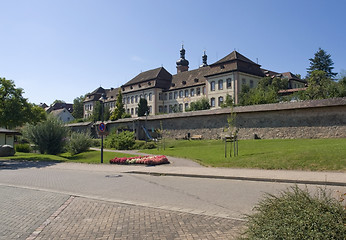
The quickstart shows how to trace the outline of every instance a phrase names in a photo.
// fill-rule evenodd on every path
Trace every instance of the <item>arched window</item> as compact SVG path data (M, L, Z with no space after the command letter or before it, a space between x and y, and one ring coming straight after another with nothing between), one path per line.
M215 81L212 81L210 84L210 89L211 91L215 91Z
M218 90L223 90L223 80L219 80L218 83Z
M232 88L232 80L233 79L229 78L225 81L227 81L227 88Z
M221 95L218 99L218 106L221 106L223 103L224 99Z
M152 93L149 93L149 101L152 101Z
M215 107L215 98L211 98L211 107Z

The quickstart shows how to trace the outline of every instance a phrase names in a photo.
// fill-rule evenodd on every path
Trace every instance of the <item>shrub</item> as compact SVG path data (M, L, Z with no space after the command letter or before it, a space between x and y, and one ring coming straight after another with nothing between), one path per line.
M147 149L153 149L157 147L156 143L154 142L147 142L147 143L144 147Z
M72 132L69 140L67 148L69 152L73 155L87 151L92 145L92 140L90 136L90 133L86 133Z
M133 145L132 149L144 149L145 147L145 141L139 140L135 140L135 144Z
M65 144L65 140L68 132L64 125L64 123L52 116L49 116L45 121L37 123L37 125L28 124L24 127L23 132L23 136L33 143L37 146L41 154L50 154L55 155L62 152L64 148Z
M15 147L16 152L30 153L32 150L31 146L29 145L31 144L16 144Z
M247 217L247 228L244 239L297 239L301 240L306 239L346 239L346 211L339 202L323 189L319 189L316 195L312 196L307 190L302 190L296 186L288 190L281 192L278 197L268 194L255 208L256 213Z
M91 146L94 147L100 147L101 145L101 140L99 139L91 139Z
M134 134L133 132L128 131L124 131L118 134L114 133L109 135L106 139L105 142L105 146L108 148L115 148L119 150L127 150L132 149L135 143Z

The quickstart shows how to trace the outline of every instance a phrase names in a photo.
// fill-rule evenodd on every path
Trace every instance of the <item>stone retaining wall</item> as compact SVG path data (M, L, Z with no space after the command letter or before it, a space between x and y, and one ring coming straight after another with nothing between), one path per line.
M254 138L254 134L263 139L282 138L346 138L346 98L330 99L309 101L290 103L285 103L258 105L251 106L235 107L234 111L237 115L236 125L239 130L239 138L244 139L249 139ZM161 123L164 130L164 134L166 138L184 138L189 132L191 136L193 135L202 135L204 139L219 139L224 135L223 130L227 125L227 118L230 114L230 108L222 109L170 114L152 116L128 119L123 119L113 122L107 122L107 127L109 130L113 128L123 128L135 130L136 134L139 139L144 139L144 132L141 127L145 125L148 130L154 130L160 128Z

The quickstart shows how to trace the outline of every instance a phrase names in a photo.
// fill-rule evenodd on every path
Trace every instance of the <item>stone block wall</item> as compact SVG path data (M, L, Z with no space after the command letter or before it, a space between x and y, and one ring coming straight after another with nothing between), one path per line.
M346 138L346 98L338 98L334 99L330 99L288 103L283 103L236 107L233 110L237 114L236 125L239 130L238 134L240 139L250 139L254 138L254 134L263 139L284 138ZM223 131L227 124L227 120L231 110L225 109L208 110L192 112L159 115L144 117L128 119L123 119L113 122L107 122L107 127L109 130L113 128L125 128L134 130L138 139L144 139L144 132L141 127L144 126L149 130L159 129L161 124L164 130L164 136L167 138L184 138L188 133L191 135L201 135L205 139L220 139L224 135Z

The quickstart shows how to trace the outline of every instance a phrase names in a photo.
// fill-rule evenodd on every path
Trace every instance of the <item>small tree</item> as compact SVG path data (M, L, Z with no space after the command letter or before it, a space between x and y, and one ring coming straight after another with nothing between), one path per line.
M123 118L121 117L125 114L125 110L122 97L122 93L119 89L119 91L116 102L116 107L110 117L111 120L113 121Z
M328 55L327 52L320 48L319 49L314 55L314 58L310 58L309 61L310 61L310 65L308 69L307 67L308 77L312 74L311 73L317 70L323 71L325 72L327 77L330 78L332 78L336 76L338 74L331 71L335 68L331 66L335 65L334 64L329 53Z
M147 100L143 98L141 98L138 105L138 117L143 116L147 115L145 114L149 115L149 108L147 102Z
M48 116L47 120L43 122L40 122L36 125L28 124L24 127L23 132L23 136L33 143L38 146L40 153L52 154L55 155L62 152L64 148L65 144L65 140L68 132L63 123L59 120L52 116Z
M233 107L233 101L232 97L228 94L227 93L225 101L221 104L221 108L232 107Z

